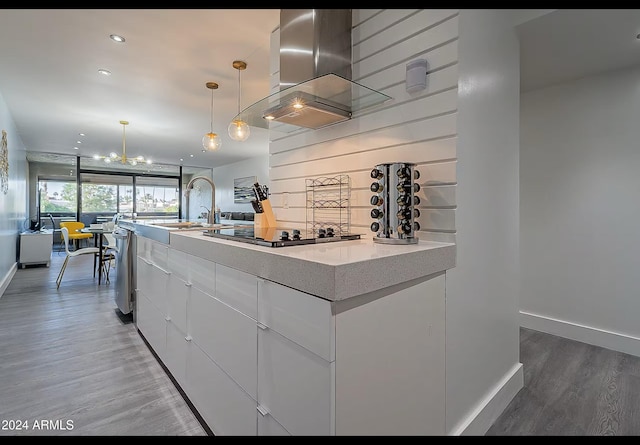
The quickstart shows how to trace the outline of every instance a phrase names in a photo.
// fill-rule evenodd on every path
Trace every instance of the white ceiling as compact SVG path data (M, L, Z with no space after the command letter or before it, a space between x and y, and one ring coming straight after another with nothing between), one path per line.
M244 143L233 141L227 135L227 125L237 112L238 72L232 66L233 59L245 60L249 66L242 73L242 109L269 94L269 34L279 25L279 9L2 9L0 15L0 91L14 120L20 136L28 151L88 156L122 150L122 119L131 122L126 130L128 155L143 155L161 163L188 165L203 167L215 167L268 152L268 130L252 127L252 136ZM601 72L640 64L640 9L532 10L542 15L517 26L521 44L521 88L523 92ZM204 86L210 80L221 85L214 93L214 131L223 137L223 147L216 153L202 153L201 138L209 130L211 91ZM127 41L119 45L108 38L110 34L123 35ZM97 73L100 68L109 69L114 75L107 77Z
M521 91L524 92L598 73L640 65L640 40L635 38L640 32L640 9L560 9L524 23L518 26L521 55Z
M0 91L15 122L18 132L28 151L57 153L86 156L122 151L122 119L130 122L126 129L126 148L128 157L142 155L163 163L188 165L214 167L268 152L268 131L252 127L251 138L242 143L231 140L227 134L227 125L238 112L238 71L232 67L233 60L244 60L248 66L241 74L242 109L269 94L269 70L270 34L279 25L279 9L2 9L0 13ZM204 84L210 80L220 85L214 92L214 132L222 135L223 143L220 151L202 153L201 139L210 130L211 92ZM110 33L126 37L126 42L118 44L109 39ZM97 72L102 67L114 73L108 77Z

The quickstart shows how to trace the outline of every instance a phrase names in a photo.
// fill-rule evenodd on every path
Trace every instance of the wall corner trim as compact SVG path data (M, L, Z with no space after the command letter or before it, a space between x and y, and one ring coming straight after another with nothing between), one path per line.
M477 436L484 435L487 431L524 385L524 376L522 363L516 363L500 380L490 392L470 411L468 416L460 421L448 434L454 436Z

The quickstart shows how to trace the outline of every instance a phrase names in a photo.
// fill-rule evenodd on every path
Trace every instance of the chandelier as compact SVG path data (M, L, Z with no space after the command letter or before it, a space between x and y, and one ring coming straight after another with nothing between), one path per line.
M151 159L145 159L144 156L127 157L126 150L126 135L125 131L126 127L129 123L128 121L121 120L120 123L123 127L122 150L122 154L120 155L115 152L111 152L108 156L97 155L97 154L92 157L97 160L103 159L105 163L114 163L119 162L122 164L127 164L135 166L135 165L144 163L148 164L152 164Z

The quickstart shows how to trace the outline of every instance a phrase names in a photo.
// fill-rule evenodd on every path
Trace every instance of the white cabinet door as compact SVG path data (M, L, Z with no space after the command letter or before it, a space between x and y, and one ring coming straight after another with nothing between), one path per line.
M174 275L186 282L189 280L188 254L170 247L168 251L168 265L167 269Z
M168 245L166 244L151 240L149 245L149 259L152 263L161 268L167 270L168 268Z
M187 304L191 286L177 275L173 273L168 277L167 298L167 314L170 321L175 324L177 328L183 332L187 332Z
M151 262L141 256L137 256L137 264L136 266L137 270L136 283L137 289L147 295L151 293L151 274L152 266ZM145 239L140 237L139 239Z
M152 264L150 270L149 294L144 293L165 317L168 311L168 289L170 273L166 270Z
M166 323L166 350L164 363L174 377L183 389L185 388L186 380L186 373L187 351L188 342L185 338L186 334L178 329L179 328L170 321Z
M334 380L334 363L325 360L269 328L262 329L258 329L258 404L263 408L292 435L332 435Z
M404 288L361 305L339 310L336 316L336 435L416 435L445 435L445 274L435 277L412 286Z
M217 435L257 435L256 402L203 352L192 340L188 345L186 375L186 392L198 411L212 430Z
M255 399L257 399L257 345L256 334L257 328L256 321L192 286L188 309L188 332L194 342L245 390Z
M258 286L258 321L329 361L335 361L335 336L334 319L330 301L266 280L260 280Z
M214 262L188 254L187 255L189 271L188 281L195 287L212 296L215 296L216 266Z
M137 327L144 336L157 355L163 360L165 356L166 340L166 322L164 314L161 313L142 292L137 292L136 296L137 306L137 310L136 323Z
M281 425L267 412L265 408L258 406L258 436L290 436L290 433Z
M258 280L256 276L222 265L216 263L216 298L255 320L257 319L257 284Z

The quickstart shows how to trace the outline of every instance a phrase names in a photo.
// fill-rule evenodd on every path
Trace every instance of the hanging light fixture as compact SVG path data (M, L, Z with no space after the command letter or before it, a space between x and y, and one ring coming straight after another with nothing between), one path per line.
M250 128L247 123L243 121L240 117L237 116L228 126L228 135L234 140L241 142L246 141L250 134ZM241 88L240 75L241 71L246 69L247 65L244 61L237 60L232 63L234 68L238 70L238 116L240 113L240 108Z
M151 159L145 159L144 156L127 157L126 152L126 136L125 129L129 122L127 121L121 120L120 123L123 127L122 148L122 154L120 155L115 152L111 152L108 156L94 155L93 158L97 160L103 159L105 163L119 162L122 164L129 164L134 166L138 164L152 164Z
M222 141L220 136L213 132L213 104L214 106L213 97L213 90L218 88L218 84L214 82L207 82L205 86L211 90L211 111L210 132L205 135L202 140L203 151L214 151L218 150L221 146Z

